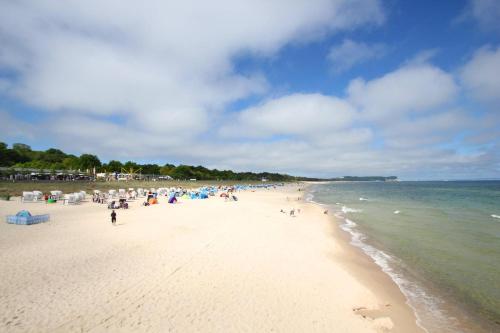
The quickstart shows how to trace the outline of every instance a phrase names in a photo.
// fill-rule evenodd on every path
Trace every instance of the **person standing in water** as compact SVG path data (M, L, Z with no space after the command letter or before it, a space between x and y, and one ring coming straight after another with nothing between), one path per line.
M111 214L111 221L113 225L116 225L116 215L117 215L115 211L113 210Z

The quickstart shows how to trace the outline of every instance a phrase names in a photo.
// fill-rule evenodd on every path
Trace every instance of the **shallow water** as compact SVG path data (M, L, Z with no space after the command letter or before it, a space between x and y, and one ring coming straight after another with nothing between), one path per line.
M453 182L351 182L316 185L310 189L310 198L316 202L326 204L343 221L341 227L351 233L354 244L360 247L376 261L398 284L409 300L410 305L415 309L420 322L429 332L486 331L500 331L500 252L500 181L459 181Z

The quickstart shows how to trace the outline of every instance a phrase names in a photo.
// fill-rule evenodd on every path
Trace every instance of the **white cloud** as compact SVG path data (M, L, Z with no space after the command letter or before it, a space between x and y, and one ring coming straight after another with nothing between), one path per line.
M451 74L428 63L429 57L420 57L385 75L370 79L359 78L350 83L345 96L311 93L290 93L273 99L269 98L236 113L225 112L226 106L244 98L264 95L271 86L262 72L241 74L234 66L234 59L242 55L254 57L274 56L287 44L308 42L338 31L383 23L384 17L379 0L246 1L178 2L154 1L144 2L104 1L19 1L2 3L0 14L0 68L10 74L0 81L0 91L44 110L42 120L31 126L6 113L0 113L0 136L12 138L19 134L33 142L40 138L51 138L56 146L73 153L92 152L104 159L141 159L161 162L174 161L241 170L265 170L322 176L354 174L386 174L411 175L453 170L492 173L492 160L498 159L493 150L479 150L472 154L456 150L450 145L461 131L481 128L483 120L470 118L453 108L459 88ZM494 92L496 82L481 75L479 80L473 81L486 59L495 58L498 50L487 49L478 53L463 71L464 82L482 82L478 86L489 85ZM362 56L347 67L373 57L373 45L352 42ZM482 145L485 139L475 137Z
M471 17L477 21L480 25L482 27L489 30L490 29L497 30L499 29L500 11L500 2L497 0L469 0L468 8L465 15Z
M124 1L41 1L20 1L3 3L0 13L0 66L16 72L15 85L9 91L22 100L50 111L77 114L118 115L125 118L129 126L145 131L198 134L208 129L212 118L216 118L227 104L244 97L265 92L268 87L265 77L258 73L243 75L236 72L232 64L233 57L245 53L261 56L272 54L286 44L310 38L321 38L324 34L368 24L379 24L384 20L379 0L365 0L263 1L150 1L146 2Z
M369 44L361 42L357 42L346 38L342 43L331 48L327 57L331 63L332 67L335 72L341 72L346 71L357 65L370 60L380 58L386 54L387 49L385 45L380 43L373 44Z
M454 109L447 111L415 118L409 118L395 122L387 126L380 127L384 138L384 144L388 147L409 149L428 147L437 144L450 143L457 134L464 130L472 130L477 129L477 121L461 110Z
M464 84L474 97L483 102L492 103L496 108L500 108L500 47L494 48L486 46L476 51L472 58L463 68L461 72L461 77Z
M250 108L240 112L235 120L224 126L221 130L221 135L244 137L267 137L279 135L299 135L306 136L322 134L332 131L349 127L353 122L355 115L355 110L350 104L340 99L334 97L317 94L293 94L268 101L260 106Z
M408 65L378 78L368 81L359 78L350 82L347 91L349 100L355 105L361 108L362 112L369 118L373 120L394 121L394 119L412 113L424 112L443 105L453 100L459 89L451 75L434 66L426 64Z
M477 147L485 141L473 143L467 140L478 133L491 131L492 121L478 116L472 116L465 110L453 107L456 103L459 89L453 75L427 63L428 57L415 57L421 61L410 61L394 71L370 80L358 79L351 82L345 98L318 94L292 94L269 100L260 105L242 110L236 118L227 119L221 133L231 138L227 141L218 161L223 164L242 168L246 165L258 169L267 166L279 170L316 175L377 174L395 174L413 177L417 174L423 177L468 177L471 173L496 174L495 165L490 163L493 152ZM251 144L238 142L242 138L254 138ZM230 158L225 157L226 151L231 151ZM268 141L276 136L278 140Z

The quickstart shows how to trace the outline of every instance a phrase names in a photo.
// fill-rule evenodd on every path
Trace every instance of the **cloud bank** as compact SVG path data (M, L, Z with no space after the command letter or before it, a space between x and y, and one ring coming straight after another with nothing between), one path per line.
M266 170L314 176L332 176L352 174L395 174L410 177L439 177L452 174L454 178L483 174L491 175L499 172L498 137L494 125L499 122L490 105L498 105L498 81L493 74L498 68L498 49L488 45L478 50L456 74L432 64L427 57L417 62L406 62L387 73L371 78L360 77L350 80L343 93L330 93L285 91L278 94L264 72L259 70L241 71L236 64L238 58L279 59L281 50L290 45L299 47L320 41L327 36L385 24L386 16L379 0L240 1L184 2L164 1L135 2L131 1L41 1L4 2L0 15L0 94L25 104L40 116L37 121L15 116L11 110L0 111L2 139L34 142L49 137L53 145L76 153L91 152L107 158L152 160L160 162L174 161L241 170ZM345 39L343 43L334 47L324 57L342 71L382 55L385 51L382 44L368 44ZM487 107L485 114L475 117L459 103L462 91ZM244 100L257 101L235 110L229 106Z

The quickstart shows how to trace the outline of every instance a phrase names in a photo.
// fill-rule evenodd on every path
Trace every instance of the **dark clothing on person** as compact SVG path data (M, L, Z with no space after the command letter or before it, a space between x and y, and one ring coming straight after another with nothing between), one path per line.
M115 224L116 222L116 215L117 215L115 211L114 210L111 214L111 220L112 224Z

